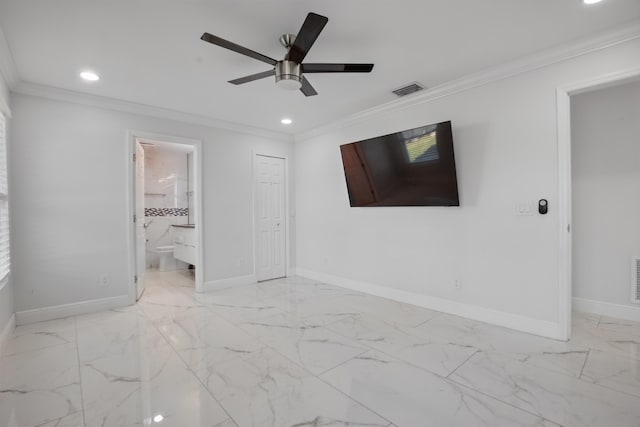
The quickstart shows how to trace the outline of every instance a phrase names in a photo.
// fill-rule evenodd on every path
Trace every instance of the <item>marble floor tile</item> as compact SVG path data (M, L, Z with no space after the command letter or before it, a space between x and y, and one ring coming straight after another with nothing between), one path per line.
M258 283L238 286L233 286L212 292L212 294L221 295L244 297L250 300L257 301L278 296L285 294L289 291L290 285L284 284L277 281L267 281Z
M155 304L147 304L143 298L137 305L145 316L153 322L156 323L169 319L182 316L187 312L191 310L204 309L209 311L204 305L200 304L189 305L187 306L183 305L179 306Z
M152 286L159 284L175 287L185 287L195 289L195 270L178 270L174 271L165 272L155 271L147 271L145 274L145 284Z
M581 375L581 379L615 390L634 395L640 398L640 360L637 359L614 355L596 350L591 350Z
M594 349L620 356L640 359L640 337L627 334L622 331L617 331L612 328L602 328L599 326L583 325L575 325L572 327L570 343L583 347Z
M550 426L555 425L541 418L515 408L406 363L373 350L355 358L322 375L321 378L369 408L374 408L377 413L389 420L399 427L430 426L506 426Z
M640 342L640 322L637 322L628 320L616 319L605 316L601 316L598 323L598 329L617 335L622 335L637 338Z
M538 415L562 425L571 426L614 426L619 427L640 425L640 405L637 397L615 391L563 374L529 365L506 355L495 353L479 352L452 374L449 379L479 391L531 413Z
M305 322L312 325L326 325L352 316L361 314L361 312L345 305L340 303L340 298L334 295L328 296L293 293L284 295L274 298L264 300L264 302L278 307L281 313L286 313L298 318L300 322Z
M366 313L383 320L388 323L404 327L414 327L434 317L439 314L438 312L415 306L398 302L391 300L370 295L353 293L340 297L340 303L362 313Z
M443 426L640 426L640 324L586 313L574 313L572 319L573 336L570 342L560 342L433 311L302 278L292 277L196 295L190 271L174 272L152 272L145 277L147 287L138 304L129 307L18 327L0 359L0 427L169 426L245 427L362 426L404 427Z
M75 324L75 318L67 318L65 319L34 323L29 325L17 326L12 337L8 341L4 347L3 354L8 355L17 354L25 351L36 350L58 345L72 343L76 341Z
M76 316L76 330L93 327L101 328L106 327L112 330L123 329L134 329L139 322L144 322L148 320L141 309L141 305L134 305L122 308L109 310L88 314Z
M395 324L389 324L368 314L364 314L345 319L326 326L330 330L366 346L379 350L405 361L443 376L447 376L478 350L474 346L445 341L435 341L428 338L420 338L405 333L403 329Z
M69 343L21 353L0 358L0 425L9 425L14 424L21 427L29 427L36 426L71 415L82 410L80 382L76 344Z
M84 427L84 416L82 412L77 412L73 414L53 421L51 421L40 425L37 427ZM14 427L9 425L8 427Z
M280 314L263 319L256 320L239 324L240 327L264 343L272 347L290 359L313 373L318 374L338 365L343 362L368 350L368 348L350 339L346 338L320 326L312 324L307 321L301 321L297 316L286 314Z
M601 316L596 314L576 311L573 311L571 320L573 327L580 327L587 328L585 327L593 328L597 327Z
M156 305L174 307L186 307L200 305L196 300L196 293L190 289L165 285L154 284L146 287L141 298L140 303L146 305Z
M313 282L307 283L290 284L287 288L286 296L293 297L297 296L300 297L315 297L319 296L324 297L342 297L350 295L358 296L363 294L359 292L319 282Z
M116 314L110 313L104 321L81 321L77 327L77 342L80 361L85 362L110 356L117 356L132 352L149 351L166 344L165 340L150 320L137 312L129 312Z
M264 347L263 343L237 326L219 316L212 313L205 307L197 307L185 311L180 315L158 322L157 326L160 332L190 368L196 371L203 368L232 359L243 358Z
M584 365L589 349L569 343L558 341L516 331L451 315L441 314L415 328L407 329L408 333L436 342L456 344L462 346L470 346L484 351L504 354L529 364L578 377Z
M217 365L210 369L197 372L201 379L239 426L268 426L272 427L291 426L388 426L389 422L357 403L349 397L333 388L270 348L265 348L250 357Z
M207 390L180 359L169 345L165 344L148 351L141 349L137 352L132 349L118 356L110 356L81 363L82 389L86 426L94 427L151 425L154 417L162 416L162 425L181 426L210 426L227 420L229 417Z
M251 300L243 296L231 295L220 295L213 293L206 293L202 294L196 294L195 298L198 303L205 305L214 313L232 322L240 322L267 317L282 312L276 304L271 303L269 299L261 300Z

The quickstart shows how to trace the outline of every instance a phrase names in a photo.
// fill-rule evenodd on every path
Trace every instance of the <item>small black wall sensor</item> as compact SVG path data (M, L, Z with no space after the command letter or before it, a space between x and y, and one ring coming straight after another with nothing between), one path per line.
M547 214L548 210L548 201L545 199L540 199L538 203L538 210L539 214L543 214L541 215Z

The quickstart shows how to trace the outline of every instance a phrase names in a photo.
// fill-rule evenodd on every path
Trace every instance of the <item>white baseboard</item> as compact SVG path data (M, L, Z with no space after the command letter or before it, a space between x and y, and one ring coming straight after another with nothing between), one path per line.
M251 275L231 277L231 278L220 279L206 282L203 285L203 291L206 292L219 290L233 286L239 286L252 284L257 283L257 279L255 275L251 274Z
M16 315L12 314L8 321L0 333L0 354L2 354L5 346L9 339L13 334L16 324Z
M30 310L20 311L16 313L16 324L21 325L62 318L77 315L90 313L123 307L130 305L130 300L128 295L120 295L122 296L111 297L55 306Z
M552 322L527 317L445 299L387 287L326 274L299 268L296 273L300 276L373 295L450 314L525 332L554 339L563 339L559 324Z
M573 310L597 314L615 318L640 322L640 306L632 306L606 302L575 297L572 297L572 308Z

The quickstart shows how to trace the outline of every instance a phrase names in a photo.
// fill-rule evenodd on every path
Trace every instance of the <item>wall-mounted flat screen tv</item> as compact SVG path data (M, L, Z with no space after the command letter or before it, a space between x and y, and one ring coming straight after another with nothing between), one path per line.
M340 146L350 203L352 207L397 206L459 206L459 201L452 135L451 122L447 121L348 144Z

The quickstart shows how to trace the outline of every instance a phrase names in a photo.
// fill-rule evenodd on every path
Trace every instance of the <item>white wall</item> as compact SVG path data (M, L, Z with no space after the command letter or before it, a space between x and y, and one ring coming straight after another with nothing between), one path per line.
M297 248L297 268L302 272L342 278L485 309L484 318L496 320L500 313L521 315L531 319L530 331L553 335L539 325L559 322L558 177L556 98L556 87L613 72L640 67L640 40L634 40L509 78L433 100L359 118L339 128L296 142ZM461 204L460 208L415 207L399 208L350 208L338 145L444 120L452 120ZM517 202L536 202L542 198L549 199L548 215L516 216ZM461 280L461 290L454 287L455 279Z
M14 117L12 130L13 148L10 159L12 166L11 179L14 249L14 287L16 310L20 311L127 294L127 230L129 218L126 208L126 169L129 165L126 143L128 129L203 140L204 280L208 281L253 274L252 150L292 158L292 143L212 128L22 95L13 95L12 103ZM111 286L101 287L98 280L104 272L110 274Z
M630 305L631 281L630 260L632 256L640 257L640 82L635 82L578 95L571 97L572 160L573 270L573 296L586 299L626 305Z
M145 145L147 146L143 146L144 151L145 197L145 208L188 208L188 203L187 195L189 184L187 153L167 150L160 147Z
M3 283L0 283L0 334L1 334L10 321L14 312L14 304L12 284L13 280L11 274L8 279ZM3 105L9 107L9 91L4 79L0 73L0 113L4 113L6 115L7 111L2 111ZM8 116L6 122L8 129L11 125L11 119ZM7 145L9 146L11 143L9 134L7 137ZM12 147L8 147L8 151L10 151ZM8 166L13 167L10 163ZM12 240L15 240L12 235ZM2 344L0 341L0 347Z

